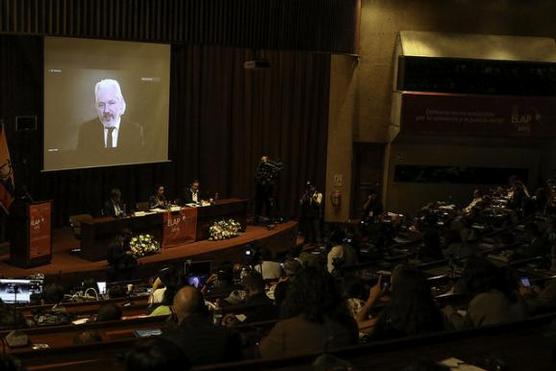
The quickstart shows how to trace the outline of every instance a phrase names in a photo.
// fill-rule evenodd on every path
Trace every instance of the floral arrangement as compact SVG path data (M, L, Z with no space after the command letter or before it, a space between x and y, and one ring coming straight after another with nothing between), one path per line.
M241 224L233 219L229 219L227 220L223 220L215 222L209 228L209 235L210 235L209 239L214 241L218 240L222 240L232 238L238 236L241 228Z
M143 257L149 255L157 254L160 250L160 244L154 239L152 235L148 234L141 234L136 236L132 237L130 244L130 249L128 253L133 256L137 258Z

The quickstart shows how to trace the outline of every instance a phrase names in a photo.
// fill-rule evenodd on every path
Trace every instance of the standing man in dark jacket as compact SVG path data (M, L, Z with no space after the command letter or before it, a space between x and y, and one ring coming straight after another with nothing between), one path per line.
M262 216L270 218L274 215L272 213L276 202L274 198L274 190L279 174L283 168L283 164L279 161L272 161L269 156L263 155L260 160L256 170L255 179L256 186L255 195L255 216L257 221Z
M301 223L305 239L305 242L312 243L319 243L322 241L321 234L321 228L320 228L322 217L322 207L323 195L317 189L315 185L308 181L306 184L306 188L304 194L300 200L301 208Z

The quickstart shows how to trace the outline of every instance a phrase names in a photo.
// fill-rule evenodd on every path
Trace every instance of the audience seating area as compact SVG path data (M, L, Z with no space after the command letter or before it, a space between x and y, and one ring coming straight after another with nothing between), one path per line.
M125 371L141 343L148 344L153 360L157 360L156 348L166 340L178 344L191 361L191 368L201 370L312 370L313 364L340 369L410 369L419 363L459 361L485 369L550 369L554 367L553 353L556 348L556 279L553 262L556 220L548 204L537 206L514 201L523 186L518 183L507 189L499 189L472 201L473 207L459 210L455 206L440 202L426 206L414 217L387 212L346 225L328 225L325 243L301 243L293 249L279 254L253 245L245 246L244 259L212 267L206 272L195 271L195 261L184 267L183 262L165 267L154 277L133 277L133 281L109 283L108 293L97 298L83 295L85 289L97 284L85 276L80 287L64 287L63 282L46 282L42 297L33 299L35 305L17 306L2 304L2 351L5 356L19 360L26 369L56 369L64 367L87 370L106 368ZM28 346L12 347L7 344L12 333L28 337ZM212 354L209 362L196 359L196 354ZM236 355L227 354L225 348L233 345ZM198 342L188 352L187 341ZM223 349L216 344L227 339Z

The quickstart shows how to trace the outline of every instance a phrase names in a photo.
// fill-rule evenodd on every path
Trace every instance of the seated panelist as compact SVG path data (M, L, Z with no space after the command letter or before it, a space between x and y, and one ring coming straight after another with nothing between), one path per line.
M105 202L103 210L103 216L124 217L125 215L125 205L121 201L121 193L119 189L115 188L111 190L110 199Z
M184 188L183 204L198 203L202 202L201 201L201 197L199 189L199 182L198 180L194 180L189 187Z
M149 207L150 209L161 208L165 208L168 206L168 202L166 197L165 194L165 190L164 186L160 185L155 188L155 194L150 197L149 200Z

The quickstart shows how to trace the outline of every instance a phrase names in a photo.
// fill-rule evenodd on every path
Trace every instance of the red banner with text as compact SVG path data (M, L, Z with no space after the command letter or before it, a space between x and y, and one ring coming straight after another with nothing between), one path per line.
M197 208L183 208L177 212L166 212L164 215L164 222L162 247L166 248L181 244L194 242L196 239L197 217Z
M29 260L35 259L41 257L51 255L51 201L47 202L28 205L29 221Z
M402 92L401 121L401 132L425 135L454 135L545 138L556 136L556 97L525 97L503 96L471 95L439 93Z

